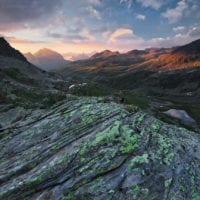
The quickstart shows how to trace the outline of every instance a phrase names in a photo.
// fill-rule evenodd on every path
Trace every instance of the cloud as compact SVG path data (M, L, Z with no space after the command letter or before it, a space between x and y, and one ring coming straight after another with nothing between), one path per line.
M188 6L185 0L182 0L178 2L176 7L171 9L168 9L166 12L162 13L162 16L168 19L170 23L175 23L183 17L184 12L188 7Z
M96 5L101 5L101 1L99 0L89 0L89 3Z
M46 34L48 35L46 36L48 36L55 39L59 39L63 41L64 42L71 42L79 40L82 41L80 40L85 40L88 38L77 33L75 34L63 34L51 32Z
M200 27L194 27L190 29L189 32L189 36L196 38L199 38L200 36Z
M45 44L48 42L44 41L39 41L29 40L13 37L5 37L7 41L8 39L8 42L12 43L27 44Z
M185 30L185 27L183 26L176 26L178 27L174 27L173 30L175 32L181 32Z
M72 1L74 2L63 0L28 0L0 0L0 31L6 32L25 29L29 28L36 29L54 28L62 25L66 27L72 26L77 23L73 20L79 18L79 20L87 22L87 19L90 18L101 19L101 13L97 10L102 4L102 0L86 0ZM83 25L79 23L79 25Z
M187 43L189 43L200 37L200 28L198 27L192 27L185 33L179 33L171 37L162 38L154 38L147 41L146 40L146 44L147 44L152 47L171 47L183 45Z
M12 46L17 49L24 53L30 52L31 51L33 52L49 44L48 43L47 41L39 40L30 40L17 37L8 36L0 34L0 36L5 38L11 45ZM34 51L31 50L34 49Z
M2 27L6 24L15 25L15 27L25 26L26 24L23 23L27 23L43 18L43 20L57 11L57 9L61 7L62 3L62 0L50 0L52 1L46 0L36 0L32 1L22 0L15 1L17 0L1 0L0 5L0 24L1 30L5 29L10 27Z
M109 40L111 42L115 42L117 38L118 38L122 36L132 36L133 34L133 30L131 29L120 28L118 29L111 34Z
M149 7L157 10L163 6L166 2L166 0L135 0L139 3L142 4L143 7Z
M101 19L101 15L99 11L97 11L94 7L90 6L86 8L86 10L90 16L95 17L98 19Z
M110 31L103 31L102 33L102 37L105 39L107 39L111 33Z
M133 3L133 1L131 0L120 0L120 4L124 4L123 3L127 4L128 8L130 9L132 7Z
M85 28L83 28L80 34L82 36L86 38L86 40L93 41L97 40L96 39L92 33L91 33L89 29Z
M22 44L45 44L46 42L47 41L43 41L41 40L42 41L37 40L39 41L35 40L29 40L15 37L3 35L4 34L0 34L0 37L4 37L9 43Z
M98 51L106 49L127 51L136 48L142 49L148 47L165 47L177 45L185 43L200 36L199 23L197 13L200 17L199 8L199 0L180 0L176 1L164 0L112 0L108 1L104 0L79 0L75 1L63 0L0 0L0 32L10 37L10 41L18 48L23 51L36 51L38 47L41 48L45 47L54 49L59 52L88 53L92 51ZM162 29L163 16L172 23L184 17L185 21L180 25L163 24L167 27ZM136 23L133 29L132 17L138 20L146 20L144 23ZM157 22L149 25L153 28L149 29L147 22L153 20ZM187 31L187 27L193 24L193 28ZM175 35L166 38L159 35ZM147 13L152 19L147 21ZM140 27L145 24L148 27ZM132 9L128 11L125 7ZM167 8L167 4L172 6ZM158 24L162 27L157 28ZM165 32L170 29L169 33ZM153 34L155 38L151 38Z
M92 56L92 55L96 53L97 52L85 53L76 53L70 52L68 53L64 53L63 55L66 60L72 60L73 61L78 60L82 60L87 59Z
M137 14L136 17L137 19L141 20L145 20L146 18L146 16L141 14Z
M193 27L188 30L185 29L184 33L178 33L173 36L169 37L157 37L150 39L145 39L133 33L133 30L129 29L122 28L115 30L117 31L105 33L105 37L109 39L101 41L94 38L89 37L93 37L91 33L88 29L84 28L81 32L82 32L85 38L82 40L76 39L68 40L66 43L61 40L52 41L51 43L40 43L44 41L25 41L21 39L14 38L14 39L10 38L12 45L16 48L22 50L23 53L29 51L34 52L43 47L49 48L64 54L64 58L73 60L82 59L86 58L94 52L102 51L106 49L109 49L113 51L117 51L126 52L133 49L143 49L153 47L161 48L162 47L172 47L186 44L200 37L200 28L196 27ZM60 35L56 35L56 37L61 37ZM73 53L66 53L71 52Z
M90 31L90 30L86 28L82 28L82 29L75 30L71 32L69 31L68 31L65 33L53 32L55 31L51 32L47 32L47 36L52 38L57 39L64 42L73 43L78 43L88 41L95 41L96 38L93 35Z

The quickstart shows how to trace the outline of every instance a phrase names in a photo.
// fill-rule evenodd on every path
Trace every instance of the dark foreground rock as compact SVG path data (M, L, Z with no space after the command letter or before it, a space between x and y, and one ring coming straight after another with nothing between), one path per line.
M34 200L88 200L92 199L99 200L107 200L111 199L116 200L130 200L134 199L139 200L153 199L158 200L170 199L178 200L183 199L187 200L191 199L196 200L200 199L200 139L199 135L182 128L166 124L140 111L132 112L136 109L113 103L104 103L103 98L81 98L74 100L60 103L53 107L47 111L40 110L33 112L29 111L21 118L14 120L4 113L4 115L13 121L5 123L0 133L0 199L7 200L17 200L21 199Z

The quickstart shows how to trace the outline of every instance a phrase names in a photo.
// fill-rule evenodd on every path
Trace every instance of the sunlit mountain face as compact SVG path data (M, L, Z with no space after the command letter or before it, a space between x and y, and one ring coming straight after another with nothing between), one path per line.
M107 49L113 51L126 52L135 49L158 48L162 47L166 48L185 44L197 39L200 37L200 1L196 0L77 0L73 1L67 0L29 0L0 0L0 34L5 37L14 47L25 53L29 52L34 53L41 49L46 48L51 49L63 55L65 59L78 60L78 59L87 58L93 54Z

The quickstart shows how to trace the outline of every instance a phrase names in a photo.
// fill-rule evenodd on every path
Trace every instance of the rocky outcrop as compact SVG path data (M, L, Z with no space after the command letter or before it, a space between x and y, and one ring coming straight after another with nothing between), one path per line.
M104 103L104 98L76 98L71 96L69 99L57 104L49 110L36 110L33 112L29 111L20 118L14 120L9 117L9 111L4 111L4 118L7 118L7 123L3 123L0 132L0 199L9 200L27 199L38 200L54 200L111 199L115 200L124 199L128 200L137 199L155 199L159 200L163 199L199 199L200 195L200 139L199 135L182 128L166 124L133 107L111 102Z

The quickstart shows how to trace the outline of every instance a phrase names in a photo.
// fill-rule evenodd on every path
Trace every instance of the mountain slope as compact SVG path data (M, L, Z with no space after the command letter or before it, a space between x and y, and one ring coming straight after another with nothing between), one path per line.
M14 49L2 38L0 41L0 103L7 104L18 105L28 107L43 106L47 106L64 96L63 92L58 90L59 85L63 85L64 83L60 76L48 73L44 71L29 63L23 55L18 51Z
M111 56L119 55L119 52L113 52L109 50L105 50L105 51L98 53L97 53L90 57L92 58L89 59L102 59L107 58Z
M182 46L176 48L170 52L169 53L160 55L159 57L153 60L149 60L146 64L152 65L152 69L155 68L156 70L157 66L161 71L165 71L181 69L188 69L198 67L200 67L200 40L196 40L189 44Z
M8 42L2 37L0 37L0 56L6 57L10 57L15 58L22 61L26 62L27 61L25 57L17 50L10 46Z
M175 50L174 49L174 53L183 53L188 55L189 54L199 54L200 52L200 39L194 41L189 44L179 47Z
M30 63L35 64L33 65L39 66L40 65L39 61L33 54L29 52L29 53L24 54L24 55Z
M25 56L28 60L30 62L44 70L49 71L56 70L61 68L69 62L70 61L65 60L62 55L52 50L45 48L43 49L42 49L33 54L29 53L25 54Z
M61 71L62 75L74 77L76 79L81 79L85 81L93 81L113 87L128 90L136 90L139 92L151 94L158 93L156 94L168 95L170 94L180 96L189 94L190 92L196 96L200 96L200 92L199 88L200 82L200 56L199 39L185 46L165 49L147 49L143 51L134 50L123 54L112 55L106 58L102 57L97 59L91 59L69 63L66 68Z

